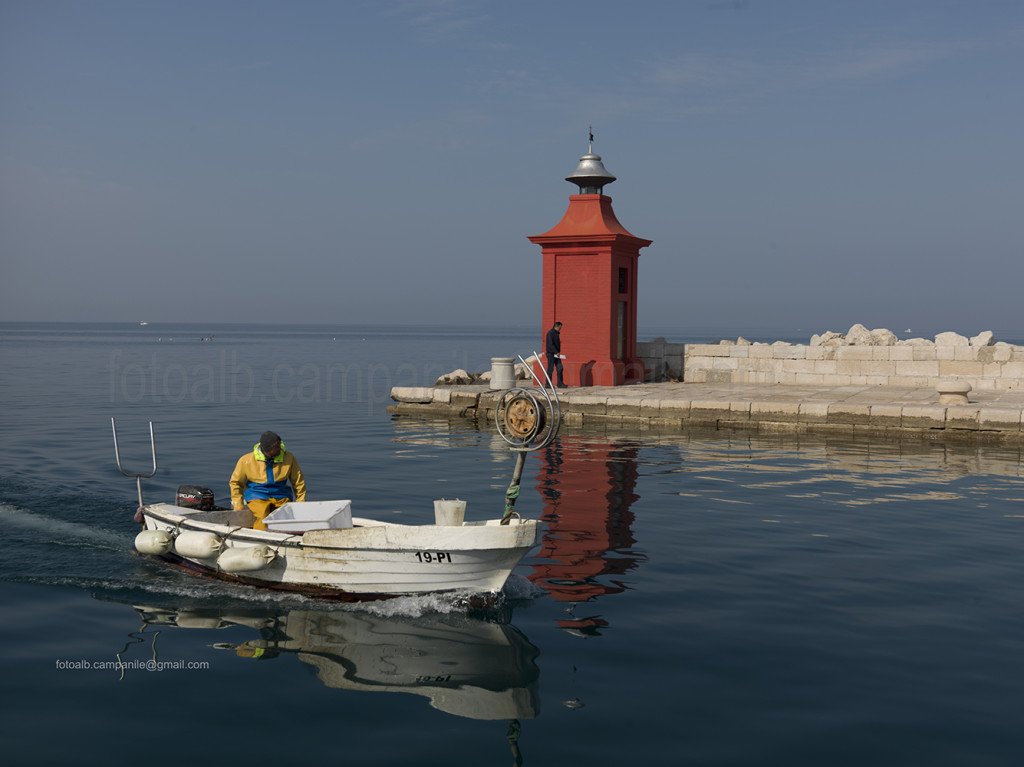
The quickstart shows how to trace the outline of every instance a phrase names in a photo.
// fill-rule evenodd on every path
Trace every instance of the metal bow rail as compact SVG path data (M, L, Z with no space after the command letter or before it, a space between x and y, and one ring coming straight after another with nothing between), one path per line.
M122 466L119 453L116 424L115 418L112 416L111 421L115 451L115 456L117 463L117 468L124 476L136 478L137 483L138 499L139 507L144 506L141 484L141 478L152 478L157 473L157 462L153 422L149 421L149 427L152 457L152 471L147 474L127 472Z

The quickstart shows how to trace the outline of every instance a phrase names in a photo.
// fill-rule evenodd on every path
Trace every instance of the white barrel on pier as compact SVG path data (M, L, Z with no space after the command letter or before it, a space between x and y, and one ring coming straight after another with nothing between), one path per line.
M503 390L513 388L516 382L514 366L514 358L500 357L491 358L491 372L490 389L495 390Z

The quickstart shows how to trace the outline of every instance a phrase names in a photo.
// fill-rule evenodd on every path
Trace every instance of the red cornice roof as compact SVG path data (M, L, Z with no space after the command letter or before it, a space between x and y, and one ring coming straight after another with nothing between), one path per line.
M542 245L546 243L586 240L612 241L622 239L627 239L638 248L650 245L652 241L636 237L623 227L614 214L611 198L600 194L571 195L569 206L560 223L544 234L527 237L531 242Z

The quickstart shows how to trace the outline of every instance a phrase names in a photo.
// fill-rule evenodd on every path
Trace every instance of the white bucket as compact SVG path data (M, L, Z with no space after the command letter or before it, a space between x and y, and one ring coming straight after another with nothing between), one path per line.
M439 499L434 501L435 519L436 526L463 526L464 520L466 502L458 499L452 500Z
M503 390L513 388L516 383L514 367L514 358L503 358L491 358L491 372L490 389L495 390Z

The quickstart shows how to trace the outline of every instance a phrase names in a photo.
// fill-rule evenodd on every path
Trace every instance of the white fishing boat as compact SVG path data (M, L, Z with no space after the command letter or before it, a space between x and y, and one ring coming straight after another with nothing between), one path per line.
M344 502L290 503L273 513L296 512L293 526L282 531L252 529L252 514L247 510L194 510L167 503L148 504L139 510L145 529L135 538L135 550L198 573L247 584L344 599L375 599L435 592L465 592L469 595L497 594L516 565L541 541L541 526L537 520L517 518L467 522L457 519L435 519L435 524L407 525L355 517L348 526L324 527L322 521L303 518L304 507L323 504L344 507ZM301 530L304 525L320 529ZM268 527L275 521L267 517Z
M548 445L557 433L560 414L556 392L549 386L510 389L502 395L495 413L498 431L518 455L513 478L506 494L503 514L483 521L465 521L465 503L457 500L435 500L434 524L405 525L352 516L350 500L288 503L265 518L266 530L254 530L250 511L213 508L212 496L200 503L191 487L180 488L177 503L143 504L140 480L155 475L157 467L153 422L149 422L153 465L150 474L131 474L122 469L114 418L112 424L118 470L137 480L139 503L136 519L144 527L135 540L135 551L203 575L256 586L347 600L363 600L441 592L460 592L470 596L495 597L514 568L541 540L541 522L522 518L514 511L526 453Z

